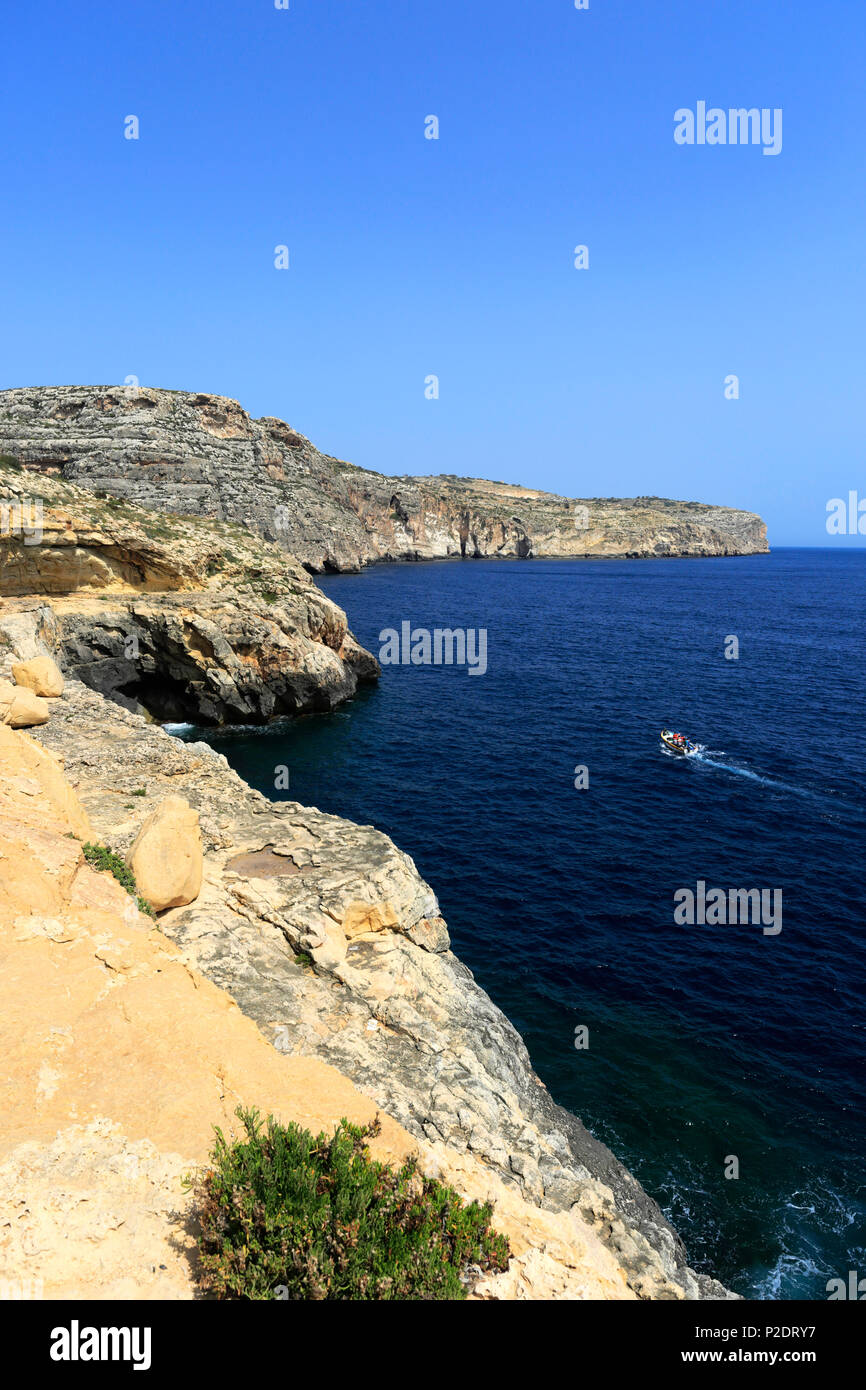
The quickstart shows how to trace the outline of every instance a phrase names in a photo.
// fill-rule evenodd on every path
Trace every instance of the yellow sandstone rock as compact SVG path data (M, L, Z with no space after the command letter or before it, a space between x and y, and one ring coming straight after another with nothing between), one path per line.
M127 863L134 873L139 893L157 911L188 904L196 899L201 889L203 862L198 813L182 797L167 797L145 821L127 856Z
M84 841L91 837L90 825L86 814L65 776L61 759L22 732L15 733L0 722L0 766L2 773L0 784L0 814L4 813L6 800L15 795L17 821L42 829L58 827Z
M398 926L398 919L392 904L388 902L381 904L370 904L362 902L353 902L346 908L341 925L346 938L350 940L359 935L386 930Z
M50 713L50 707L47 702L25 687L17 686L6 680L0 680L0 724L7 725L13 728L24 728L46 723Z
M134 911L122 886L84 863L75 834L87 834L86 818L56 759L25 735L0 726L0 1042L0 1269L5 1280L47 1298L194 1298L192 1198L183 1190L182 1175L207 1161L215 1125L237 1134L235 1108L240 1102L317 1132L334 1129L342 1116L359 1125L373 1121L379 1107L322 1059L279 1053L225 993L194 969L186 954ZM515 1257L505 1274L486 1276L472 1296L479 1299L633 1299L620 1262L575 1212L551 1213L530 1205L470 1154L419 1142L386 1113L370 1150L381 1161L396 1163L411 1155L470 1199L495 1201L493 1225L509 1237ZM147 824L167 837L194 834L200 859L196 813L178 798L167 798Z
M24 662L13 664L12 669L13 678L18 687L26 688L39 697L52 698L58 697L63 693L64 678L59 668L50 656L43 655Z

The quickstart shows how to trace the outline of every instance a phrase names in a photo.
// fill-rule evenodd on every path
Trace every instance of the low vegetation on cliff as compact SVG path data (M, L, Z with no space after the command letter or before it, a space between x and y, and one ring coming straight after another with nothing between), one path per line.
M218 1129L210 1169L198 1178L201 1223L199 1280L203 1289L219 1298L314 1300L445 1300L466 1298L465 1271L475 1265L479 1273L506 1269L509 1258L508 1241L490 1229L491 1207L474 1202L465 1204L452 1188L419 1174L416 1160L410 1158L397 1169L369 1157L364 1140L378 1132L377 1122L363 1127L342 1121L333 1135L311 1133L295 1124L281 1126L270 1117L263 1127L257 1111L238 1109L247 1139L229 1143Z
M81 847L86 862L98 871L109 871L135 902L139 911L151 917L155 915L153 909L138 892L134 874L121 857L105 846L86 843Z

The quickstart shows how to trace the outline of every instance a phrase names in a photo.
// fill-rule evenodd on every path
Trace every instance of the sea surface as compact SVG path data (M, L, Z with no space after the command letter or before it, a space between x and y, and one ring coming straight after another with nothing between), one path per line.
M866 945L863 938L866 867L866 551L780 550L769 556L696 560L478 561L391 565L318 581L343 608L358 639L377 654L385 628L484 628L489 669L481 676L455 666L388 665L380 684L337 712L259 730L202 733L254 787L385 829L413 858L438 895L457 952L525 1037L536 1068L560 1103L574 1110L654 1195L687 1244L691 1262L750 1298L827 1298L827 1280L866 1271ZM676 891L710 887L782 890L782 931L765 935L761 923L681 924L674 920ZM682 730L705 750L688 761L664 753L657 734L662 726ZM290 768L290 791L274 791L274 768ZM588 1028L588 1048L574 1046L577 1027Z

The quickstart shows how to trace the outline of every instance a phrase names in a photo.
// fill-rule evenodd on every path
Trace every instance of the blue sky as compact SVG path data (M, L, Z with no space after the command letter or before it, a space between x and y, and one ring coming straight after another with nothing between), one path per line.
M588 497L655 493L756 509L767 519L773 544L827 544L826 500L866 488L862 416L864 361L864 68L866 12L860 0L591 0L588 12L565 0L293 0L287 12L267 0L139 0L134 6L90 0L86 6L18 6L6 11L0 89L4 203L0 240L5 330L0 338L0 385L123 382L229 394L255 415L281 415L325 450L383 472L476 474ZM719 107L783 108L783 150L676 145L673 112L702 100ZM289 246L290 270L274 269L274 247ZM573 268L575 245L589 246L589 270ZM124 117L139 117L140 139L124 139ZM440 140L424 139L426 116L439 117ZM725 400L724 381L739 375L740 400ZM440 377L440 399L424 398L429 374Z

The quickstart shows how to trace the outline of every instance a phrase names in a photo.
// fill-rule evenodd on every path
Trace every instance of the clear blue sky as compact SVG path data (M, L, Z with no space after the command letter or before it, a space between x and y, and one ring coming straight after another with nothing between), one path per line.
M588 496L660 493L759 510L775 544L827 544L825 501L866 486L863 439L866 6L858 0L593 0L585 13L566 0L293 0L287 12L267 0L90 0L85 4L14 5L5 13L0 90L3 175L1 385L123 382L230 394L255 415L281 415L325 450L381 471L474 474ZM679 147L673 141L674 111L697 104L783 108L783 151L774 158L753 147ZM590 270L573 269L575 244L590 246ZM290 246L290 270L274 269L275 245ZM124 140L124 117L139 116L140 140ZM724 400L727 374L740 376L740 400ZM440 140L424 139L424 118L439 116ZM440 377L440 400L425 400L424 379Z

